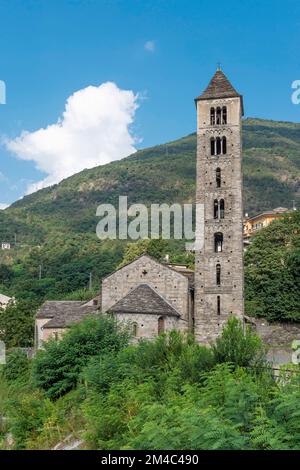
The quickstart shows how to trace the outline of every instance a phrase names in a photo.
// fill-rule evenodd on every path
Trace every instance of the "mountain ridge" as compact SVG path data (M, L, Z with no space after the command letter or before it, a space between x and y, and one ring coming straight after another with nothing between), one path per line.
M88 283L89 275L91 271L97 284L104 275L108 274L121 262L124 252L124 243L117 240L99 241L96 236L96 226L99 220L96 216L96 207L103 202L118 205L118 195L128 195L128 205L135 203L182 203L193 202L195 197L196 165L196 133L166 143L140 150L125 158L102 166L84 170L63 180L58 184L38 191L16 202L4 211L0 211L0 241L12 242L12 251L0 251L0 263L10 267L12 281L1 289L9 294L26 296L28 292L48 297L65 294L84 286ZM292 208L292 200L300 205L300 124L248 118L243 121L243 146L244 210L250 215L281 206ZM180 250L177 243L170 242L174 248L167 247L177 263ZM39 265L43 265L43 279L38 279ZM13 244L16 235L18 245Z

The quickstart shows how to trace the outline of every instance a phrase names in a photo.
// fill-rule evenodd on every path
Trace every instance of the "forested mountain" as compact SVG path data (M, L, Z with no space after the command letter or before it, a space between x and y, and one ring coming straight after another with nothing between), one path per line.
M122 261L125 245L118 241L98 241L95 232L97 221L96 208L101 202L117 204L119 195L127 195L129 204L136 202L148 204L153 203L190 202L194 201L196 169L195 161L196 135L192 134L176 141L142 150L122 160L81 172L52 187L41 190L18 201L5 211L0 211L0 240L12 242L12 250L0 252L0 288L2 292L24 298L61 298L72 292L86 287L92 272L94 285L98 289L100 279L114 269ZM244 208L250 214L280 206L291 207L293 200L300 204L300 124L247 118L243 123L243 136ZM167 248L173 260L184 260L185 254L181 244L172 241ZM17 244L13 244L16 236Z

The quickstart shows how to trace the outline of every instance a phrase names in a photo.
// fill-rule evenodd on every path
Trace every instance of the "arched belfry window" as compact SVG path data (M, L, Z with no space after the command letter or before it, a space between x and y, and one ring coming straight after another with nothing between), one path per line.
M219 287L221 284L221 266L222 265L218 264L216 266L216 283Z
M227 143L225 135L222 139L222 145L221 143L222 152L221 152L224 156L227 152Z
M165 321L164 317L159 317L158 320L158 335L163 334L165 330Z
M216 253L222 252L223 250L223 234L220 232L218 232L214 234L214 249Z
M216 109L216 124L219 125L220 125L222 120L221 115L221 109L222 108L218 107Z
M224 219L225 213L225 203L224 199L221 199L219 205L219 207L220 219Z
M212 138L210 139L211 147L211 155L223 155L227 153L227 141L225 136L221 137Z
M224 199L219 200L215 199L213 205L213 209L214 219L224 219L225 217L225 203Z
M222 169L218 168L216 170L216 187L219 188L221 187L221 170Z
M214 214L214 219L218 219L219 217L219 204L217 199L215 199L214 202L214 208L213 206Z
M224 107L210 108L210 123L212 126L217 125L226 125L227 123L227 108L226 106L222 106Z
M211 155L215 155L215 139L213 138L210 139L211 145Z

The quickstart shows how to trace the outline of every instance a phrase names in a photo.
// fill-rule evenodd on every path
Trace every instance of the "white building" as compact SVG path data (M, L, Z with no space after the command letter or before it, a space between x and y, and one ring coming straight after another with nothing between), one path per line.
M0 295L0 308L5 308L9 302L13 300L13 299L5 295L1 294Z
M4 250L10 250L11 248L11 247L10 243L2 243L1 245L1 249Z

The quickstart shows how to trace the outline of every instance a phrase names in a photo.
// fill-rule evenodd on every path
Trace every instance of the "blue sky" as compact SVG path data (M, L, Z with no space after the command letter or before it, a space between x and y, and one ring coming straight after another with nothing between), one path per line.
M115 159L120 146L120 157L130 148L146 147L178 138L195 130L195 111L193 98L202 91L215 71L217 62L221 61L223 70L236 88L244 95L246 116L300 122L300 107L291 103L291 83L300 78L300 2L296 0L277 1L259 0L196 1L170 0L166 1L148 0L0 0L0 80L5 81L7 89L7 103L0 106L0 204L8 204L22 196L33 183L45 180L52 170L42 159L55 159L59 155L45 152L48 142L36 143L38 135L34 134L34 145L26 155L26 146L33 144L25 139L8 150L4 140L14 140L25 130L31 133L56 123L64 111L67 99L79 90L92 86L101 103L107 103L107 93L114 93L103 88L101 97L97 87L108 82L115 82L119 94L114 102L118 107L124 97L118 90L130 90L139 97L126 96L131 107L131 124L124 118L119 135L114 143L114 153L111 159ZM100 141L93 135L92 140L99 148L105 140L108 149L117 117L113 115L109 130L99 124ZM86 142L92 129L84 133L80 129L82 156L90 167L94 159L88 160ZM130 130L136 141L130 142L124 126ZM39 157L30 157L42 147ZM72 162L64 172L70 174ZM60 176L52 173L53 181ZM85 94L86 101L94 99ZM133 111L134 102L140 106ZM73 168L80 168L77 161Z

